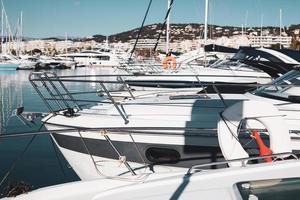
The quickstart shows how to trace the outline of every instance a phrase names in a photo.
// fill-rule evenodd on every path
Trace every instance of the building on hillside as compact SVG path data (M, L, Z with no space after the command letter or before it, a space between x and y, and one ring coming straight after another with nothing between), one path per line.
M137 45L136 44L136 49L153 49L157 41L157 39L139 39ZM165 50L166 45L165 42L166 41L165 38L161 38L159 41L157 48L157 49L161 50ZM135 44L136 40L137 39L133 39L128 42L133 46Z
M272 35L264 36L259 36L251 35L249 36L250 44L251 46L256 47L271 47L272 45L281 44L284 48L288 48L291 46L292 38L291 36L270 36Z

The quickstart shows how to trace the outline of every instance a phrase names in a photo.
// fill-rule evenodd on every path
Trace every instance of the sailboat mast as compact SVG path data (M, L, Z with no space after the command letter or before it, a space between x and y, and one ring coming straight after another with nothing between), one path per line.
M282 47L282 10L280 7L280 50Z
M107 50L109 48L108 35L106 37L106 43L105 43Z
M209 4L208 0L205 0L205 15L204 30L204 65L205 67L207 63L206 62L206 57L205 46L207 45L207 41L208 27L208 2Z
M207 42L208 27L208 0L205 0L205 19L204 34L204 43L206 46Z
M242 24L242 38L244 35L244 24Z
M262 13L261 18L261 25L260 30L261 28L260 33L261 31L260 36L260 44L261 48L263 45L262 44L263 30L263 24L264 16Z
M22 51L21 46L22 48L23 34L23 11L21 11L20 22L20 35L19 40L20 44L19 42L19 49L20 47L19 52L20 50L19 54L19 56Z
M66 31L65 33L65 56L67 59L68 49L68 36Z
M169 42L170 26L170 12L167 17L167 21L166 32L166 54L170 53L169 52ZM167 6L167 10L171 9L170 8L171 2L171 0L168 0L167 3L168 3Z
M4 51L4 45L3 47L4 43L4 9L2 6L1 19L1 52L3 55Z

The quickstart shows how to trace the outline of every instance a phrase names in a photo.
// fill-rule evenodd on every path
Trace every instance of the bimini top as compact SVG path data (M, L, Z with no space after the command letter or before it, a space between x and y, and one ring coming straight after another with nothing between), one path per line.
M239 49L238 53L235 54L232 59L234 60L238 60L257 68L267 73L271 76L273 77L277 77L281 74L284 74L293 69L293 66L298 65L300 64L300 53L296 51L284 49L285 50L277 50L265 48L264 48L243 47Z
M204 48L205 52L216 52L231 53L237 53L238 51L238 49L234 48L227 47L213 44L208 44L210 45L206 45Z

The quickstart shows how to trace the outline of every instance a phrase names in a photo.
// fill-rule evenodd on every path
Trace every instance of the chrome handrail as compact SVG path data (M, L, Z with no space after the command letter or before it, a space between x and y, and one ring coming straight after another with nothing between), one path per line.
M70 102L74 103L77 110L82 110L78 102L100 102L102 101L81 100L77 100L73 97L73 93L69 91L63 82L75 81L76 82L94 82L99 84L106 94L111 103L114 105L120 115L124 119L125 124L129 123L128 117L123 106L116 102L108 89L104 86L105 81L100 81L72 80L69 79L65 80L56 75L56 73L50 72L32 72L29 76L29 80L35 90L46 105L51 113L56 113L57 111L68 110L73 109L69 103ZM131 98L135 98L132 93L130 88L127 84L122 78L121 76L116 76L120 79L115 83L122 84L127 91L128 91ZM50 96L50 98L45 96L35 82L41 82L43 87L48 93ZM55 102L59 109L57 110L51 106L50 101ZM62 88L62 93L54 82L58 82L60 88Z
M282 156L290 157L290 156L294 158L296 160L298 160L298 157L294 154L290 152L283 152L285 153L269 154L271 155L258 156L242 158L228 160L216 162L208 163L197 165L192 166L188 171L187 174L191 174L193 170L196 170L196 172L203 170L199 168L208 167L223 165L228 164L234 162L241 162L242 166L242 167L246 167L246 165L248 161L261 160L265 158L274 158Z

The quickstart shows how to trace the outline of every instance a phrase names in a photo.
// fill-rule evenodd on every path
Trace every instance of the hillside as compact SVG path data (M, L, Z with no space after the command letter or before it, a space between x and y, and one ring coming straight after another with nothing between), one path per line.
M171 41L191 40L199 38L200 36L203 37L204 28L204 24L171 24L171 35L170 37ZM212 38L223 37L221 36L229 37L234 35L238 35L242 33L242 27L226 26L209 25L208 32L209 37ZM138 34L139 28L115 34L109 36L109 42L127 42L131 40L136 38L137 34ZM142 33L141 38L156 39L159 35L162 24L152 24L144 27ZM286 34L290 36L295 35L299 35L300 29L300 24L296 25L292 25L289 27L285 27ZM263 35L279 35L279 27L267 26L269 27L263 27ZM260 35L260 27L252 27L247 29L247 34ZM94 40L98 42L103 42L107 37L103 35L98 34L86 40ZM163 33L162 38L165 34L165 31L163 29Z

